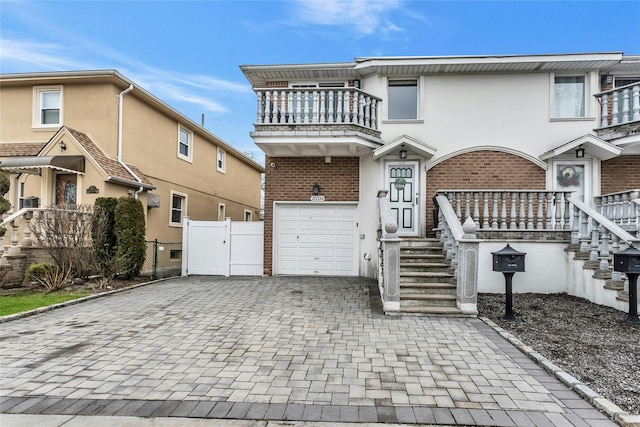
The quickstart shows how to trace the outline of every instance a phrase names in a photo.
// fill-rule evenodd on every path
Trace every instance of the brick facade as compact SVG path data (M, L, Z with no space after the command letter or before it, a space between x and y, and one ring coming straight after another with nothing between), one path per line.
M320 195L324 196L326 202L346 201L359 202L359 157L331 157L331 163L325 163L325 157L270 157L266 155L264 220L264 275L272 275L273 207L273 201L293 201L308 202L312 194L312 188L316 182L320 188Z
M627 190L640 188L640 155L632 155L630 156L621 156L605 161L601 162L601 194L608 194Z
M427 227L427 236L434 236L432 230L435 226L433 216L434 205L432 198L438 190L451 189L467 190L482 189L546 189L546 172L542 168L523 158L512 154L495 151L483 150L461 154L436 165L427 172Z

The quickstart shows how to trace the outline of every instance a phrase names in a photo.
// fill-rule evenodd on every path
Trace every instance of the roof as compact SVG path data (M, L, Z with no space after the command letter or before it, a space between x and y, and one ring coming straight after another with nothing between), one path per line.
M109 157L93 142L89 136L84 133L68 127L64 126L60 129L66 129L71 135L94 160L105 173L108 178L115 178L118 180L127 181L133 183L137 182L136 177L132 175L115 159ZM126 164L142 181L145 187L153 187L153 185L148 177L145 175L134 165Z
M5 157L30 156L37 155L40 151L46 144L46 142L30 142L28 143L0 143L0 158Z
M376 74L385 75L417 75L451 73L495 73L590 70L596 69L602 72L640 72L640 55L625 55L621 52L606 52L604 53L584 53L537 55L495 55L473 56L418 56L396 57L367 57L355 58L354 62L346 63L330 63L278 65L244 65L240 67L246 77L254 87L266 87L266 81L311 80L320 80L343 79L354 80Z
M187 126L195 133L212 143L223 148L228 154L230 153L244 163L263 173L264 167L200 125L124 76L115 70L85 70L83 71L41 72L29 73L0 74L0 84L5 87L29 84L63 84L67 81L72 82L87 80L94 82L112 83L123 90L133 85L134 90L128 95L137 97L147 104Z

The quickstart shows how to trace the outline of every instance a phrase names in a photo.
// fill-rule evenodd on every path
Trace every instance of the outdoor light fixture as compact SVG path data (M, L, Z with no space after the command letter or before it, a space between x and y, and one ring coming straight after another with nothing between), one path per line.
M576 154L576 158L584 158L585 154L585 149L581 147L583 146L581 145L575 150Z
M62 151L65 151L67 148L66 144L61 140L59 143L59 145Z
M407 151L404 147L406 146L403 144L401 146L401 150L399 152L399 158L402 159L406 159L407 157Z
M313 187L312 192L313 195L318 195L320 191L320 188L317 182L316 182Z

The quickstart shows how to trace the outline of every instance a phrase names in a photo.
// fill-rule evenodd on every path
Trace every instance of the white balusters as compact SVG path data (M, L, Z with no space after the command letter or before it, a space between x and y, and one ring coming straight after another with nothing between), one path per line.
M501 193L494 192L493 195L493 202L492 219L492 223L491 227L494 229L498 229L498 208L499 194Z
M629 111L630 113L629 103L630 99L629 88L625 88L622 93L623 93L622 116L622 123L627 123L629 120Z
M618 112L619 110L619 93L620 92L616 91L613 94L613 109L611 125L617 125L619 122Z
M473 219L476 225L476 228L479 228L479 193L474 191L473 196Z
M640 120L640 85L635 85L632 89L632 119L633 121Z
M601 240L600 257L600 261L599 270L608 271L609 267L609 230L605 227L601 225L600 227L601 231Z
M489 192L485 192L483 196L483 219L482 228L484 229L488 229L489 227Z
M525 229L526 225L525 220L526 215L525 208L525 204L526 198L525 193L520 193L519 195L520 199L520 203L519 224L519 228L521 229Z
M533 216L533 203L534 193L532 192L527 193L528 199L528 212L527 225L527 229L531 230L534 229Z
M511 203L510 218L511 220L509 226L510 229L516 229L517 227L516 223L517 217L516 205L517 193L513 192L512 192L510 197L511 199Z
M539 231L540 230L544 228L543 219L543 209L545 197L545 193L541 192L538 192L538 196L537 203L538 207L537 212L537 222L536 227Z
M605 93L602 97L602 111L601 116L602 114L601 125L603 127L605 127L609 125L609 95Z

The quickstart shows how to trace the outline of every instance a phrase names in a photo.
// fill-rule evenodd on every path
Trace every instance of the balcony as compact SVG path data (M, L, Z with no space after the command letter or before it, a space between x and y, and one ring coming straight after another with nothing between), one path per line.
M640 134L640 82L630 84L603 92L595 95L601 106L601 118L600 127L596 130L600 138L609 141L616 140L630 136Z
M255 143L269 156L358 156L383 145L378 128L378 113L381 99L363 92L356 88L312 88L298 89L285 88L281 89L256 89L258 105L255 131L251 133Z

